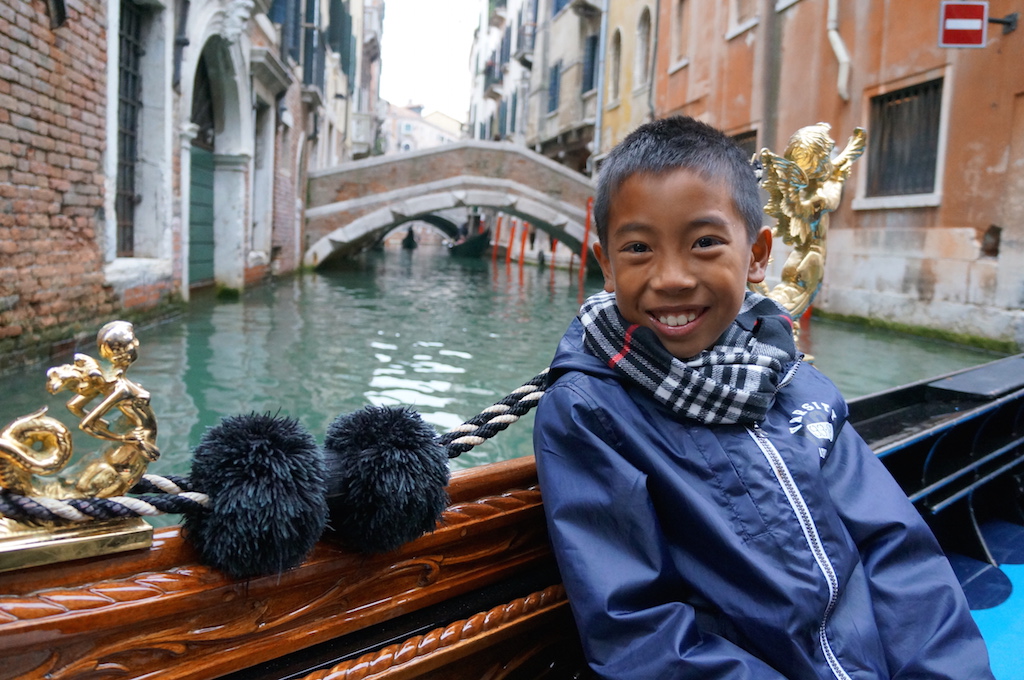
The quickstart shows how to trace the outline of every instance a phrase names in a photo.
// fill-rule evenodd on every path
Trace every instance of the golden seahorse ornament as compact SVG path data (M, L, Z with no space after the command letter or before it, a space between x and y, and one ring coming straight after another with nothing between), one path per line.
M111 373L105 372L96 360L84 354L76 354L72 363L52 368L47 372L47 390L53 394L65 390L74 393L67 403L68 410L80 419L79 430L108 443L70 466L73 451L71 432L61 421L46 415L46 407L15 420L0 430L0 488L22 495L51 497L60 499L115 496L125 493L140 480L148 465L160 456L156 441L157 427L148 392L124 375L137 356L138 341L131 323L123 321L113 321L103 326L96 337L100 355L112 365Z
M52 475L62 470L69 462L72 452L71 433L63 423L45 414L47 410L45 406L35 412L16 419L0 431L0 487L24 495L29 495L37 489L33 479L34 475Z

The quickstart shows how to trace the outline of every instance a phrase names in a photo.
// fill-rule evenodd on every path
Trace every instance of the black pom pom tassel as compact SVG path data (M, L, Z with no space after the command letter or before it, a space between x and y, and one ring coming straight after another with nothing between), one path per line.
M324 456L313 436L296 420L286 417L254 414L224 418L219 425L209 428L193 452L191 479L195 488L210 496L209 511L184 516L183 534L197 549L204 564L216 567L236 578L246 578L279 573L299 564L308 554L324 530L327 517Z
M327 469L327 500L330 517L330 533L348 549L365 553L381 553L388 552L434 529L448 503L446 489L449 479L448 458L433 429L416 411L405 407L379 407L369 406L360 411L338 417L329 427L324 447Z

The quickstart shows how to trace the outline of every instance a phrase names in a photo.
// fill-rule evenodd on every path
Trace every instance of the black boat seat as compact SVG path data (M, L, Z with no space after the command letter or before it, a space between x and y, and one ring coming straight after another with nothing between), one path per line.
M1024 387L1024 355L1015 355L937 380L928 384L928 389L953 396L963 396L995 399Z

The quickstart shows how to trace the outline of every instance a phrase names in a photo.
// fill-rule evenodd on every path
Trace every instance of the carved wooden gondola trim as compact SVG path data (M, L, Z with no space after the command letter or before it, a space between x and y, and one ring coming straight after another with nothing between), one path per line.
M176 527L156 530L152 549L7 573L0 588L0 657L7 661L0 669L0 680L18 677L95 678L160 671L161 677L199 679L216 677L372 626L551 563L532 457L454 474L449 493L453 501L436 530L387 555L359 555L344 551L325 539L305 563L278 576L238 581L197 563L195 553Z
M218 585L228 585L235 582L216 570L196 563L179 566L170 570L136 574L131 578L84 584L78 587L61 587L38 591L23 595L0 594L0 633L3 625L25 620L37 623L44 618L86 610L95 611L105 607L123 607L125 603L180 594L197 587L207 590ZM434 543L445 534L458 530L464 525L513 511L540 505L540 493L537 486L526 489L515 490L499 495L453 505L444 512L439 530L408 546L414 549L425 543ZM328 556L319 548L309 562L338 559L337 553ZM412 561L402 560L394 563L388 571L393 574L409 567ZM168 536L177 529L165 530L164 536L173 540L183 540L178 536ZM411 551L403 548L402 554Z
M363 680L368 678L383 679L395 676L398 671L412 671L411 665L424 666L433 669L444 664L444 657L457 656L461 647L473 646L477 650L485 637L503 639L502 633L510 629L527 625L531 620L542 617L568 605L562 584L557 584L469 617L435 629L425 634L414 636L404 641L338 664L329 669L314 672L306 676L302 680Z

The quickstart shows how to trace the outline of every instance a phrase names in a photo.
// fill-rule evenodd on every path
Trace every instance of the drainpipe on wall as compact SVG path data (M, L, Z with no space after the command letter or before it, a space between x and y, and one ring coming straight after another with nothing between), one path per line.
M656 87L656 76L657 72L656 68L659 39L660 11L660 0L656 0L655 5L655 11L653 31L651 63L649 81L648 98L649 122L655 119L654 95Z
M839 65L837 84L837 91L842 100L849 101L849 79L851 58L848 51L838 31L838 0L829 0L828 7L828 17L827 24L828 38Z
M762 26L758 29L760 34L763 28L763 35L761 49L762 77L762 101L760 143L761 148L775 148L781 69L780 19L775 7L775 0L762 0Z
M188 31L188 20L190 5L190 0L182 0L179 6L179 13L177 19L177 26L174 41L172 87L175 92L180 93L181 70L185 47L189 46Z
M601 152L605 81L605 59L607 32L608 0L602 0L601 15L599 34L599 42L597 50L597 86L594 136L592 141L593 147L587 161L589 173L592 177L595 173L595 164L594 160Z

